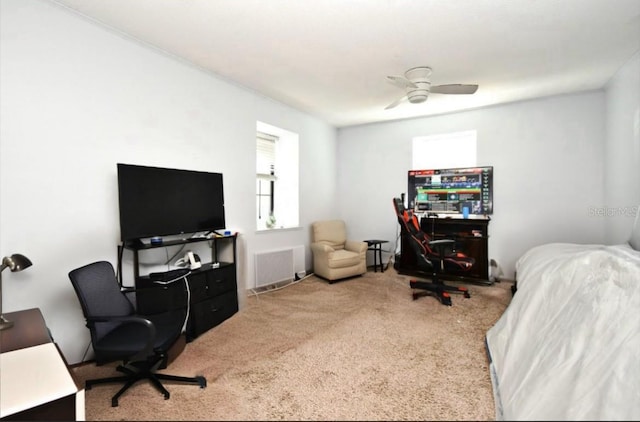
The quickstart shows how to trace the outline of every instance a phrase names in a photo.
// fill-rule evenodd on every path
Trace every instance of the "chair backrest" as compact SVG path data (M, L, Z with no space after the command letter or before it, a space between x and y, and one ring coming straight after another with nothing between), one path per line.
M111 263L104 261L98 261L73 270L69 273L69 277L78 297L87 325L91 332L94 343L117 325L107 323L91 324L90 319L94 317L117 316L127 316L135 314L135 308L122 292Z
M416 215L411 210L407 210L400 198L394 198L393 203L397 218L402 230L409 238L409 242L414 250L417 254L426 257L433 254L433 252L428 244L431 239L421 230L419 221Z
M406 210L403 203L400 198L394 198L393 203L397 216L399 224L401 225L403 231L408 237L410 245L422 262L419 259L418 263L432 265L432 260L443 261L450 265L454 265L457 269L467 271L472 267L475 261L473 258L469 257L463 253L445 249L441 253L432 249L429 244L432 239L421 229L419 221L417 217L412 210Z
M322 221L317 221L312 224L313 232L313 242L320 242L328 245L335 249L343 249L347 239L345 222L342 220L324 220Z

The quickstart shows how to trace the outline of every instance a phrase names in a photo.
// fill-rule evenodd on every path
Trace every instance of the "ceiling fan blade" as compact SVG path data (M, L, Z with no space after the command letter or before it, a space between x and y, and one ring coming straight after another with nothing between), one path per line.
M472 94L476 92L478 88L478 85L456 84L450 84L448 85L444 85L432 86L430 90L431 93L448 94Z
M385 107L385 110L390 109L395 107L405 100L407 99L407 95L403 96L392 103Z
M416 84L403 77L397 76L387 76L387 80L388 80L395 85L400 87L403 88L417 88Z

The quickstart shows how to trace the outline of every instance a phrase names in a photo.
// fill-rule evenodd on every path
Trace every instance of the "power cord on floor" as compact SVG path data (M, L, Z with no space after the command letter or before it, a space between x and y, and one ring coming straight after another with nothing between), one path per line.
M277 291L296 284L311 277L315 273L310 273L301 278L292 280L292 281L286 284L278 286L276 285L265 286L265 290L258 291L254 288L250 289L251 295L255 296L257 299L259 295L266 293Z

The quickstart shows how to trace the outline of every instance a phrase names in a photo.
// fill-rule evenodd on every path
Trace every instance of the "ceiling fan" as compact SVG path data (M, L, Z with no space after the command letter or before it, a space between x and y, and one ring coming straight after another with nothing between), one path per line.
M384 109L390 109L395 107L405 100L405 99L414 104L421 103L426 101L430 93L447 94L474 94L477 90L479 85L471 84L453 84L432 86L430 80L432 69L426 66L421 66L409 69L404 73L405 77L397 76L387 76L387 79L392 83L406 90L406 94L386 107Z

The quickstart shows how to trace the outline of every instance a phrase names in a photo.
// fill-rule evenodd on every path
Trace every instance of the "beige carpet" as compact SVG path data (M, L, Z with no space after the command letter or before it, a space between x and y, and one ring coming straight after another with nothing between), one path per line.
M510 283L503 282L490 286L465 285L471 290L471 299L453 294L453 307L444 306L433 297L423 297L413 301L407 278L389 268L384 274L368 272L364 276L332 284L311 276L293 285L248 298L246 307L227 321L187 344L185 351L167 368L166 373L189 376L204 375L209 383L205 389L177 384L165 384L172 396L168 401L147 382L136 385L121 397L119 407L110 407L110 398L120 388L116 384L97 386L86 392L86 420L490 420L496 417L483 336L500 316L511 298ZM115 366L97 367L89 363L74 369L80 380L113 375Z

